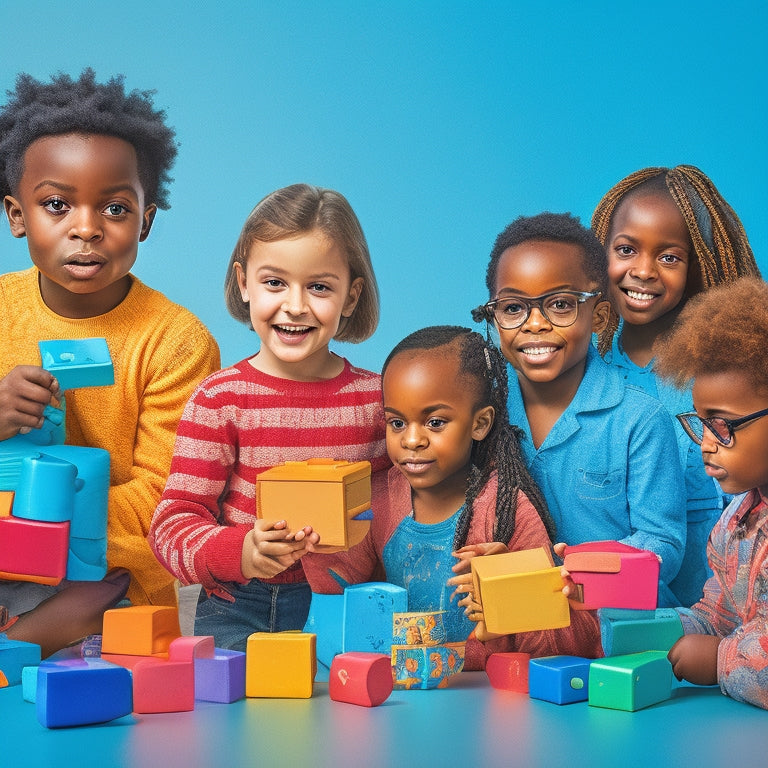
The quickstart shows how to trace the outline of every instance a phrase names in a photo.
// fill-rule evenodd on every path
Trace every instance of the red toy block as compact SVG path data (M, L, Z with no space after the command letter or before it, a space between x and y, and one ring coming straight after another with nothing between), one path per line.
M214 636L184 636L177 638L170 643L169 650L169 661L181 662L185 661L193 663L195 659L208 658L214 658L215 654Z
M329 695L332 700L370 707L381 705L393 691L393 682L391 661L388 655L364 652L347 652L336 656L331 663L329 682Z
M0 578L21 581L29 581L52 585L58 584L65 577L69 545L69 521L51 523L18 518L12 516L0 517Z
M107 610L104 614L102 637L102 656L115 655L150 656L166 655L172 641L181 636L177 608L173 607L142 605Z
M655 553L613 541L600 541L565 547L564 566L569 572L573 581L580 589L581 600L571 600L571 606L578 610L591 610L601 608L653 609L657 607L659 568L659 558Z
M495 689L512 691L522 693L529 693L529 672L530 654L521 652L500 652L489 655L486 664L486 672L491 684Z
M190 711L194 709L195 694L194 677L194 664L189 661L165 661L146 657L133 666L133 711L141 714Z

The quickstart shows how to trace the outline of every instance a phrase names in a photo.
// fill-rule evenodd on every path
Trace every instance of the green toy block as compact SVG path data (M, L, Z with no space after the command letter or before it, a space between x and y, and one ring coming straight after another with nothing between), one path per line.
M672 668L665 651L646 651L641 653L623 655L593 661L590 667L588 704L594 706L629 711L635 711L671 698Z

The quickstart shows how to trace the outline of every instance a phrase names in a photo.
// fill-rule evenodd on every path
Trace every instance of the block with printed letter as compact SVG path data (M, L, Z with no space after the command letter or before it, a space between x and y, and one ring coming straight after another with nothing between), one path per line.
M390 656L374 653L350 652L338 655L332 661L329 678L329 695L332 700L370 707L378 706L388 698L393 689L393 682Z
M589 676L589 705L600 707L630 711L635 711L671 698L672 668L665 651L648 651L639 653L612 657L593 661Z
M133 656L154 656L167 657L171 642L181 636L177 609L173 607L142 605L107 610L104 614L102 636L102 657L106 658L109 654Z
M248 636L246 650L246 697L284 698L311 698L317 669L316 656L316 638L314 634L299 632L287 632L267 633L259 632Z
M522 652L498 652L490 655L486 662L486 673L492 686L497 689L506 690L522 693L529 693L529 670L530 654Z
M12 515L0 518L0 578L21 581L36 582L49 585L58 585L66 575L70 522L47 522L18 518Z
M605 656L614 656L640 652L648 650L668 651L683 634L682 624L678 612L671 608L651 610L606 609L599 610L602 648Z
M231 703L243 698L245 694L246 662L246 654L239 651L216 648L213 657L204 657L195 659L195 700L223 703Z
M486 627L491 633L506 634L564 627L571 623L568 602L562 591L563 583L559 568L555 567L550 552L543 548L532 549L472 558L471 565L475 598L481 603Z
M4 634L0 634L0 669L5 675L9 685L19 684L22 680L22 670L26 667L39 665L41 660L41 649L39 645L23 641L10 639Z
M529 695L533 698L549 701L560 705L588 700L588 690L589 672L592 660L574 656L561 655L531 659L529 666Z
M43 367L56 377L62 390L96 386L105 386L114 384L114 368L107 343L104 338L83 338L83 339L49 340L38 342Z
M657 605L659 568L659 559L655 553L633 547L614 541L600 541L565 547L564 564L581 593L581 600L571 600L572 607L581 610L604 608L655 609Z
M347 586L344 593L343 636L343 652L353 651L381 653L388 653L393 640L393 618L395 614L407 611L408 599L407 592L404 588L383 582L371 582Z
M316 551L333 552L347 549L362 541L370 526L371 486L371 468L369 462L351 462L326 459L313 459L306 461L286 463L262 472L257 478L257 517L275 520L285 519L292 532L309 525L321 536Z

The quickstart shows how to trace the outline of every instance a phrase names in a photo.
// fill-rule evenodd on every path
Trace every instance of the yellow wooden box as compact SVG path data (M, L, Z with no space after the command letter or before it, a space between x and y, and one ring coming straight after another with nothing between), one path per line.
M570 624L569 602L562 592L563 582L559 567L555 567L550 552L542 547L494 555L474 557L471 562L475 598L482 604L486 628L493 633L506 634L564 627Z
M248 637L246 647L246 683L245 692L247 697L286 698L311 698L317 669L316 652L316 634L296 631L271 633L265 632L253 633Z
M263 472L256 479L257 517L270 520L286 520L290 530L295 531L309 525L321 536L317 551L330 552L346 549L362 541L370 526L370 520L353 520L355 516L371 508L371 467L368 461L355 462L327 459L312 459L307 461L284 463Z

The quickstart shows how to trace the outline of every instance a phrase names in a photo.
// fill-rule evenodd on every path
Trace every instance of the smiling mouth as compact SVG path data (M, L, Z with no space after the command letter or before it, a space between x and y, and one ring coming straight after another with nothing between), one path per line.
M649 301L657 297L656 295L631 289L623 289L627 296L632 299L638 301Z
M307 333L312 330L312 326L293 326L275 325L274 328L279 332L284 334L291 335L299 336Z
M553 345L551 346L539 346L525 347L520 349L519 352L524 355L532 357L539 357L551 354L557 351L558 347Z

